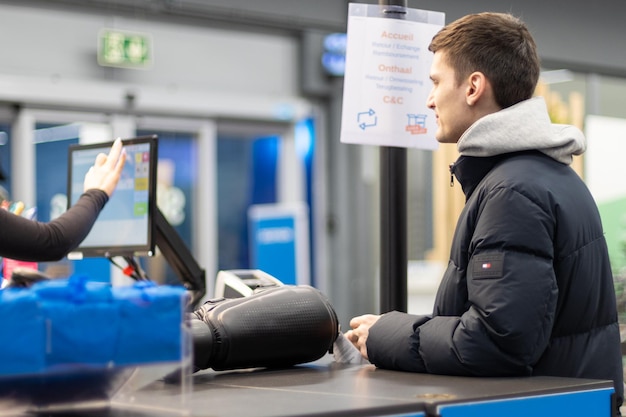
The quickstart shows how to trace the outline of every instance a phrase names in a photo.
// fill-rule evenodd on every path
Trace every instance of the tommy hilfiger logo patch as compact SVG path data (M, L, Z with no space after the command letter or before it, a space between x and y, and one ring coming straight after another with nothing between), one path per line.
M482 254L473 257L471 270L474 278L497 277L501 276L503 272L503 263L504 253L491 253L489 254Z

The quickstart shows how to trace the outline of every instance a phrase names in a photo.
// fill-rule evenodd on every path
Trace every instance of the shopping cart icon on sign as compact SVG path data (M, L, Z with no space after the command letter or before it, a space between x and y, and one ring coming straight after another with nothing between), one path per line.
M412 134L423 134L427 133L427 129L425 123L427 115L423 114L407 114L408 118L408 122L405 128L406 131Z

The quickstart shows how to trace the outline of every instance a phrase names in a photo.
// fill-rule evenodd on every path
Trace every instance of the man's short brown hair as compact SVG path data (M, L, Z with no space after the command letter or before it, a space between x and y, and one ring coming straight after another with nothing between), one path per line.
M493 88L496 101L501 108L505 108L532 97L539 77L540 65L535 42L523 21L509 14L485 12L465 16L443 27L434 37L428 48L431 52L445 51L447 62L456 72L456 79L459 84L473 72L478 71L483 73L489 80Z

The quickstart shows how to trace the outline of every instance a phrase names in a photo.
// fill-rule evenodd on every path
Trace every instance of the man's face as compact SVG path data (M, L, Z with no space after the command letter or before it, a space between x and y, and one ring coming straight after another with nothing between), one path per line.
M467 87L465 83L457 84L455 71L452 67L448 65L445 52L439 51L434 54L430 72L430 77L433 83L432 89L427 100L427 106L435 112L438 127L435 136L436 140L441 143L456 143L464 132L473 122L466 100L466 95Z

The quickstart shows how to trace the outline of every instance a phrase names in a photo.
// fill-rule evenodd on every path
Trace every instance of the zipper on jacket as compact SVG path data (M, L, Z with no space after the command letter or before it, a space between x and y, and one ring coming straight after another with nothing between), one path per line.
M450 187L453 187L454 185L454 163L452 163L449 165L450 175Z

